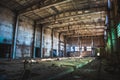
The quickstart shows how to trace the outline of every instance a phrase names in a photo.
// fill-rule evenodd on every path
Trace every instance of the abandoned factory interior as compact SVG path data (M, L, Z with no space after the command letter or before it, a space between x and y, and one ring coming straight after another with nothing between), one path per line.
M120 78L120 20L120 0L0 0L0 80L119 80Z

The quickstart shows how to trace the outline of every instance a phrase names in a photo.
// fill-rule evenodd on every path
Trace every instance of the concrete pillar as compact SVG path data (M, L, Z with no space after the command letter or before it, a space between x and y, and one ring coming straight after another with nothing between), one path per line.
M79 56L81 54L80 45L80 37L78 37L78 41L79 49Z
M58 52L59 52L58 56L60 56L60 39L61 33L59 33L58 40L59 38L58 42L59 40L58 47Z
M54 33L53 35L54 31L55 30L51 29L51 57L53 57L53 37Z
M67 56L66 51L66 41L67 43L66 39L67 39L65 35L64 38L64 56L63 54L64 57Z
M91 40L92 48L92 56L95 56L95 48L94 41L94 37L92 37L92 42Z
M36 37L35 33L36 35L36 22L34 22L33 31L33 38L32 47L32 51L31 58L35 58L35 46L36 40L35 42Z
M41 55L40 55L42 59L43 57L43 41L44 29L42 25L40 26L41 30L41 34L40 39L41 37L40 43L40 47Z
M19 20L19 15L16 14L15 17L14 21L13 34L12 47L12 51L11 58L14 59L15 59L16 55L16 48L17 36L18 30L19 24L18 26Z

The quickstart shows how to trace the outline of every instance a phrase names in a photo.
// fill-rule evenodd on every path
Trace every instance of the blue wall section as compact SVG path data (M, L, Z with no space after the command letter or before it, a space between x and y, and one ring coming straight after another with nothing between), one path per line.
M8 9L0 6L0 43L12 44L13 32L14 16L14 13Z

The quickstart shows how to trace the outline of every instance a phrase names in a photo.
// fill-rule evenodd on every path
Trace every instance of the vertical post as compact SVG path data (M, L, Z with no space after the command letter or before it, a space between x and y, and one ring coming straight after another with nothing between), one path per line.
M53 57L53 34L54 30L52 28L51 30L51 57Z
M82 52L82 45L81 45L81 40L79 39L80 40L80 44L79 45L80 56ZM79 37L80 38L80 37Z
M79 56L80 54L80 37L78 37L78 43L79 47L78 45L79 49Z
M32 49L32 53L31 58L35 58L35 46L36 40L35 42L36 37L35 32L36 34L36 22L34 22L33 31L33 36Z
M60 58L60 38L61 34L60 32L58 37L59 39L58 50L59 54L58 54Z
M95 52L94 49L95 51L94 44L94 37L92 37L92 43L91 41L92 45L92 55L93 57L95 53L93 52Z
M64 37L64 53L63 57L67 56L66 51L66 39L67 39L65 35Z
M42 25L40 26L41 30L41 34L40 39L41 37L40 42L40 47L41 55L40 55L42 59L43 57L43 41L44 29Z
M110 39L111 43L110 41L111 45L109 46L111 46L111 50L110 53L114 52L113 51L112 39L112 35L111 31L112 33L111 21L111 2L112 1L108 0L108 8L107 12L108 16L108 24L109 30L108 34L110 35Z
M13 34L12 47L12 53L11 58L14 59L15 59L16 55L16 48L17 36L18 30L19 24L18 26L19 19L19 15L16 14L15 17L14 22L15 20L13 30Z

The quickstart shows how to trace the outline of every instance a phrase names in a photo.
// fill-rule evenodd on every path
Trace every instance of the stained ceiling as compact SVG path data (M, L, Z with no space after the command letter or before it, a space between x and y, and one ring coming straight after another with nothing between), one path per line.
M72 37L87 36L100 36L104 35L105 27L105 18L106 14L107 0L1 0L0 3L2 5L7 7L13 11L21 15L25 16L34 20L38 23L36 24L41 24L45 27L50 28L57 32L61 33L66 36Z

